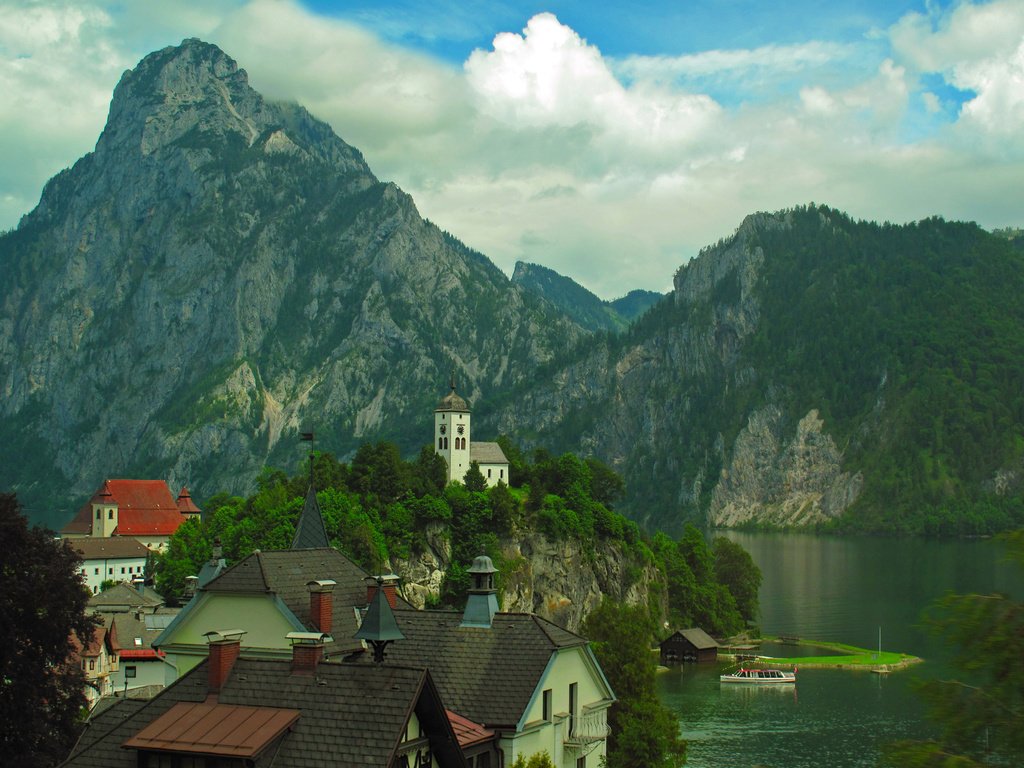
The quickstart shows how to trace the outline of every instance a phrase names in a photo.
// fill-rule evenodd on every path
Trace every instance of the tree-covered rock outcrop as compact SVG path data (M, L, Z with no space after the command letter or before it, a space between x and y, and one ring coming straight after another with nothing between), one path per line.
M467 569L477 555L488 554L498 569L497 583L502 609L533 612L574 629L605 599L641 607L647 617L651 635L684 626L700 626L719 637L735 633L756 622L760 573L746 551L721 538L709 545L701 533L690 526L678 542L661 533L652 539L612 507L624 491L621 480L605 464L566 453L556 457L540 449L527 459L505 438L506 451L514 458L510 486L472 488L464 483L445 484L443 460L427 446L411 462L402 459L394 443L363 443L350 463L339 462L331 453L317 453L312 470L318 504L332 545L373 574L395 572L401 577L403 593L414 605L463 607L470 584ZM235 562L255 550L290 548L311 477L305 468L290 477L281 470L266 469L260 474L258 491L247 497L218 493L207 501L202 523L194 519L181 526L156 566L156 588L173 599L183 596L188 576L196 575L218 546L228 562Z

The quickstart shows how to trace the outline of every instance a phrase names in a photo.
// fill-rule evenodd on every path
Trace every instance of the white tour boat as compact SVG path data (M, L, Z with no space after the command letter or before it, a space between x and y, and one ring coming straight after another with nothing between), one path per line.
M796 669L790 672L774 669L750 669L744 668L728 674L721 675L719 680L723 683L733 683L763 685L768 684L794 684L796 680Z

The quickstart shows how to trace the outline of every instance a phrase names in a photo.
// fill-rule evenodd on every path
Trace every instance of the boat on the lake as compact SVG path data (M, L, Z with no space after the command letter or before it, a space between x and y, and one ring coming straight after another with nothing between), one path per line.
M796 680L796 668L789 672L776 669L742 668L731 673L719 675L721 683L749 684L759 685L772 684L794 684Z

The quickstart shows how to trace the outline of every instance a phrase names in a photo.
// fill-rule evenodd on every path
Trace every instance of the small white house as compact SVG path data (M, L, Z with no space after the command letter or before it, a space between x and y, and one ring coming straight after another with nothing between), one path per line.
M104 581L123 582L130 582L137 577L143 576L149 552L147 548L136 539L127 537L109 537L97 538L88 537L71 540L71 544L82 556L81 574L83 582L91 594L98 594Z

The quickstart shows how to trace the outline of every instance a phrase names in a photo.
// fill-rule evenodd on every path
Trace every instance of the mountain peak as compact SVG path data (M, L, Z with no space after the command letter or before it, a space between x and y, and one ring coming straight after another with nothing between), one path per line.
M107 125L97 145L97 152L125 150L125 141L135 150L147 155L178 140L197 126L216 134L239 133L250 146L258 134L259 113L263 110L263 99L249 86L247 73L232 59L214 45L193 38L145 56L135 68L124 73L113 94Z

